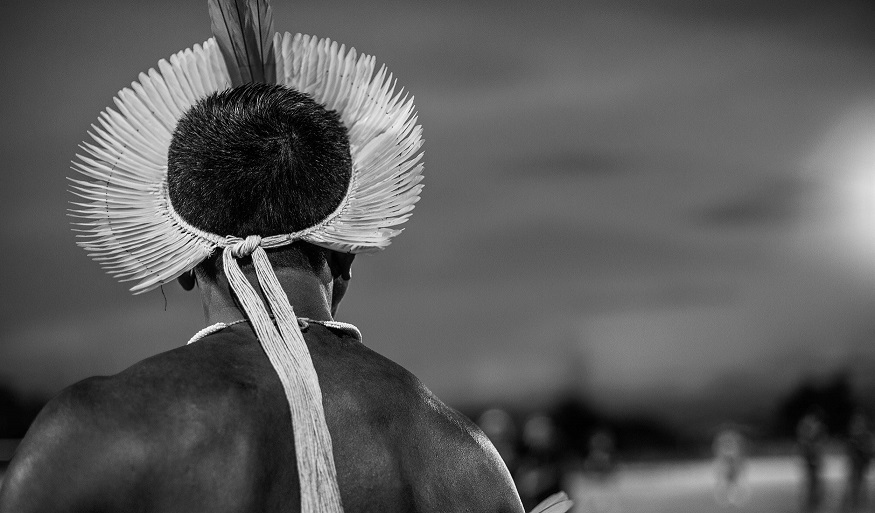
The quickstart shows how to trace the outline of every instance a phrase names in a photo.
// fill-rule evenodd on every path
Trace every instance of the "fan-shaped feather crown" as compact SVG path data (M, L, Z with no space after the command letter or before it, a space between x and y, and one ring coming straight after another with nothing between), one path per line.
M83 200L74 202L81 245L112 274L124 281L135 280L134 293L146 292L187 272L223 244L222 238L187 224L175 213L166 192L167 153L177 120L193 105L208 94L231 87L232 79L217 43L212 39L158 62L158 68L140 74L138 81L119 92L114 101L116 107L104 110L90 133L94 142L85 142L72 166L84 176L71 179L71 191ZM411 214L422 187L422 128L418 125L413 99L396 92L392 75L382 66L375 74L375 59L327 39L286 33L273 36L275 82L306 93L330 110L336 110L348 131L353 167L352 177L344 199L333 213L316 225L296 233L264 239L273 246L301 240L342 252L365 252L385 248Z

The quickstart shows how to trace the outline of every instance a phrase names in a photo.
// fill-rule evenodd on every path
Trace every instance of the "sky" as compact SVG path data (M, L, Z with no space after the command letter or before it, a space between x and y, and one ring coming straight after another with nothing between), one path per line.
M731 415L742 407L767 408L799 380L848 369L859 388L875 390L875 132L875 44L872 8L864 2L717 0L503 2L296 2L273 0L276 29L328 37L378 57L414 96L425 137L425 189L407 229L384 253L356 258L353 283L337 318L357 324L369 346L408 368L449 404L524 404L534 408L564 394L577 394L613 412L655 410L681 421L703 405L714 415ZM112 1L10 3L0 6L0 43L7 68L0 89L0 153L5 167L0 195L4 334L0 344L0 381L26 394L49 395L89 375L115 373L145 357L180 346L204 324L199 298L174 286L133 297L76 247L67 216L69 164L97 116L120 90L161 59L210 37L206 1Z

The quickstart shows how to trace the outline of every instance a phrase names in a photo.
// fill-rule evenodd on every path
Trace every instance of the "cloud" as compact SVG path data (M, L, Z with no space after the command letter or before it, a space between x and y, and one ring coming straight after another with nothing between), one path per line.
M654 2L641 2L642 8L688 22L735 26L806 27L817 26L819 34L863 38L866 27L871 27L873 8L871 2L856 0L825 1L821 0L774 0L766 3L756 0L659 0Z
M746 195L730 199L724 202L709 206L696 213L696 218L705 225L716 228L727 227L747 227L767 224L784 223L796 220L801 213L803 202L812 192L813 185L795 177L785 177L772 179Z
M575 150L539 153L533 152L516 159L508 159L495 166L503 175L511 177L518 176L543 179L548 179L553 176L599 176L621 172L626 169L624 159L618 155L595 151L590 151L580 148Z

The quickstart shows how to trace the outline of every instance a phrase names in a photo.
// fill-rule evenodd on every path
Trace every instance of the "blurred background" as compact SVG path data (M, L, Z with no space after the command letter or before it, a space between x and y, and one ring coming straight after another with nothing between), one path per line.
M414 95L425 134L426 188L406 231L386 252L356 259L354 282L337 318L358 325L367 345L411 370L443 400L478 421L505 457L527 505L560 487L578 497L578 511L849 510L864 506L871 442L867 420L875 410L875 8L871 2L843 0L696 0L355 2L273 0L276 29L328 37L378 57ZM0 460L7 460L40 406L59 390L89 375L115 373L145 357L180 346L204 324L199 298L174 286L133 297L76 247L67 216L69 162L114 94L164 57L211 37L205 1L9 1L0 5L0 46L5 64L0 119L3 308L0 312Z

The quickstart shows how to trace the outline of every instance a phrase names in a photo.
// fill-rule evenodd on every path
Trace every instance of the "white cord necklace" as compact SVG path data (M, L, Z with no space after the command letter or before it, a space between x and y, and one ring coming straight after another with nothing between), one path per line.
M301 329L305 329L309 323L316 323L327 327L344 331L351 332L360 342L362 339L362 335L359 329L352 324L338 321L319 321L306 318L298 318L299 325ZM229 323L219 322L204 328L197 332L185 345L191 344L207 336L234 325L249 321L246 319L241 319Z

